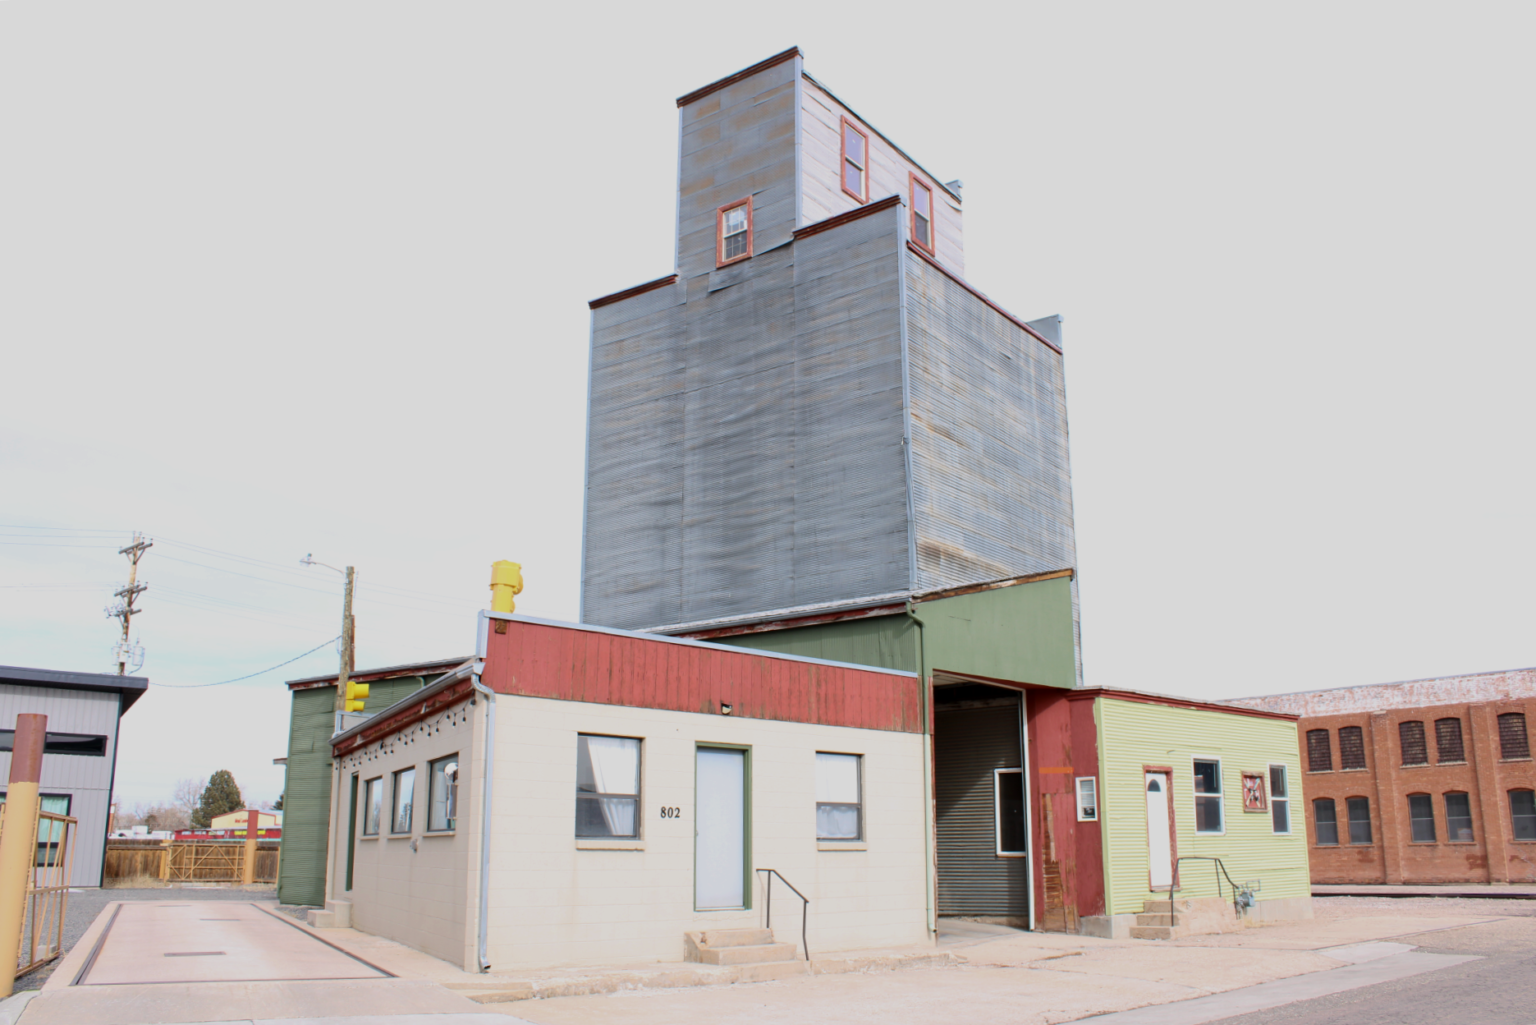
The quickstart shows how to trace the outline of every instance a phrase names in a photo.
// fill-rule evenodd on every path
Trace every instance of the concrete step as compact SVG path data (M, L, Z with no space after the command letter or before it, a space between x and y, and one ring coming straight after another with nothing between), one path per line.
M1136 915L1135 925L1144 927L1171 926L1176 925L1175 916L1168 914L1152 913L1154 914L1143 913Z
M308 924L314 928L350 928L352 902L339 900L327 900L323 910L311 910L306 913Z
M772 930L763 928L747 928L743 929L726 929L706 930L700 934L700 944L712 948L720 948L744 946L757 946L775 943Z
M1132 939L1151 940L1168 940L1174 938L1175 928L1167 926L1145 926L1137 925L1130 928L1130 935Z
M797 949L794 944L770 943L755 945L745 945L720 948L706 948L701 951L702 963L720 965L743 965L794 961Z

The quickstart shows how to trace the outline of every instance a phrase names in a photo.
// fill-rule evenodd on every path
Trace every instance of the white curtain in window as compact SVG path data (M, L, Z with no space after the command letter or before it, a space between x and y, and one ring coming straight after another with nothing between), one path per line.
M586 743L596 792L602 794L621 794L638 795L639 740L626 738L589 736L582 738ZM599 803L606 823L613 836L632 836L636 834L635 823L636 801L620 798L600 798Z
M859 787L858 756L821 753L816 754L816 798L817 802L859 804Z

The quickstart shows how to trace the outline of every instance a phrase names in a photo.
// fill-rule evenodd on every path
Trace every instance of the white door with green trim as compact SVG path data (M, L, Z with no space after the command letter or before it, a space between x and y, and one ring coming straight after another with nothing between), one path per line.
M745 906L746 752L742 750L700 747L696 753L696 793L695 906L697 910L741 909Z

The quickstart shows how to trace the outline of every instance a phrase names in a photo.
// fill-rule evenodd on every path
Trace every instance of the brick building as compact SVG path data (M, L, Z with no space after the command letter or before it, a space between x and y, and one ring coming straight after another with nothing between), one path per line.
M1241 699L1231 703L1298 715L1312 882L1317 883L1379 883L1536 882L1536 764L1532 760L1528 725L1536 712L1536 668Z

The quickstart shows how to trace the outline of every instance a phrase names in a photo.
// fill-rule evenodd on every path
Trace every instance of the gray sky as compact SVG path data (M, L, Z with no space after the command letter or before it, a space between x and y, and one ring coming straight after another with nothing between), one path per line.
M970 281L1019 316L1064 315L1087 682L1217 697L1536 665L1531 401L1536 355L1528 303L1533 278L1532 7L1514 4L887 5L815 4L618 6L308 1L304 3L0 3L0 333L6 389L1 415L0 663L107 672L115 626L100 611L127 571L116 551L136 528L157 539L143 563L145 676L178 687L239 677L288 659L337 635L339 576L297 564L302 555L359 567L359 666L468 654L493 559L522 561L528 585L519 612L577 618L588 300L672 271L678 95L798 43L812 73L943 179L964 179ZM330 647L246 684L153 692L125 718L117 791L128 804L167 797L176 779L229 768L253 799L277 796L286 747L287 679L334 669Z

